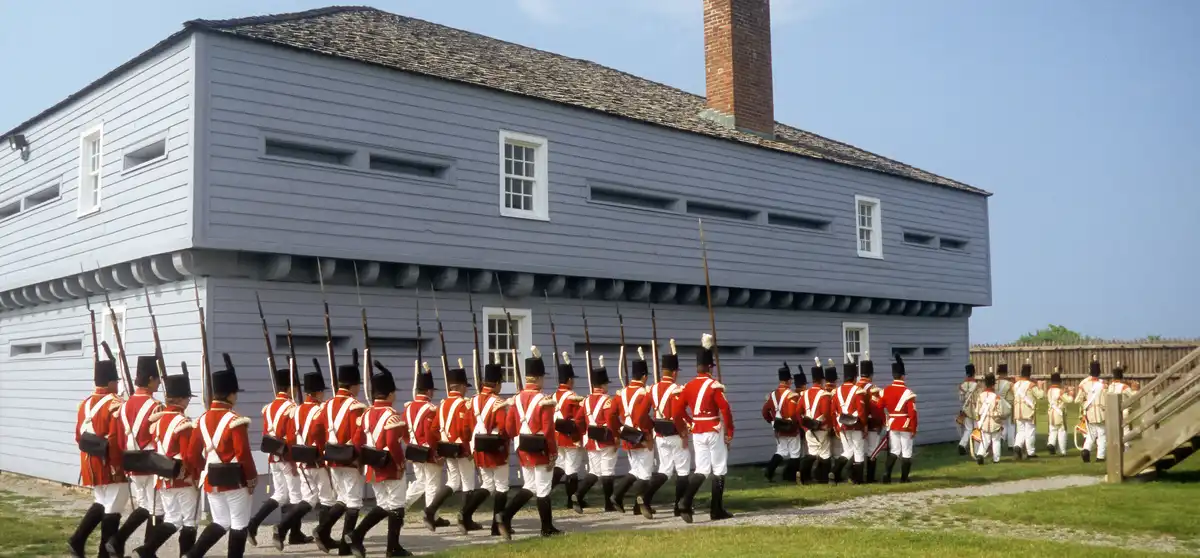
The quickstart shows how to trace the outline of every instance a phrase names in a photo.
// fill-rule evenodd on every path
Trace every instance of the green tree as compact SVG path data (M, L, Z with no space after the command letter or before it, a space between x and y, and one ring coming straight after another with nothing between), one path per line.
M1087 336L1060 325L1051 324L1044 328L1040 329L1034 332L1023 335L1017 340L1017 343L1024 344L1043 344L1066 345L1080 344L1085 342L1092 341L1094 338Z
M1147 335L1146 337L1146 341L1154 342L1158 342L1163 340L1161 335Z

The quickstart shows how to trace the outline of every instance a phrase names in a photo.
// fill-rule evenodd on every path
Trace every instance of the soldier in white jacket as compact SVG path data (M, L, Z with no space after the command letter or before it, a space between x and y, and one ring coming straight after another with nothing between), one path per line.
M1084 419L1086 423L1087 432L1081 454L1082 460L1086 463L1091 461L1091 453L1095 450L1098 461L1104 461L1106 454L1107 435L1105 421L1106 397L1107 387L1100 377L1100 365L1095 354L1090 364L1089 377L1080 383L1075 398L1075 402L1081 405Z
M1022 365L1019 378L1012 388L1013 398L1013 417L1017 431L1014 445L1014 454L1017 460L1036 457L1036 432L1035 421L1037 401L1045 396L1042 382L1035 383L1031 378L1032 374L1032 364L1028 361Z
M975 406L976 400L981 388L976 378L976 369L973 363L968 363L965 367L966 378L959 384L958 393L960 401L960 412L957 420L960 439L958 451L960 455L967 455L970 447L971 434L976 425Z
M1065 406L1073 401L1072 391L1063 387L1060 369L1056 365L1050 379L1050 384L1046 392L1046 396L1048 403L1048 411L1047 415L1048 433L1047 448L1050 454L1054 455L1059 452L1066 454L1068 448L1067 443L1068 424L1065 414Z
M994 462L1000 461L1001 441L1004 435L1004 419L1011 411L1008 402L995 391L997 381L994 375L988 374L985 378L984 383L985 389L979 395L977 399L976 415L982 438L978 446L975 458L979 465L983 465L985 458L990 448Z

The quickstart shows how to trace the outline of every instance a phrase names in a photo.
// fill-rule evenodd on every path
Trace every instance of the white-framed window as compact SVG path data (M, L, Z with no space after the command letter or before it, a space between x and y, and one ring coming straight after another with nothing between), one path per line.
M541 220L549 220L548 211L548 139L540 137L501 130L499 136L500 178L500 208L502 216Z
M531 328L532 320L532 312L528 309L507 309L512 319L512 335L510 339L508 319L503 308L485 307L482 309L484 326L483 337L485 345L481 361L486 364L491 358L504 368L504 392L516 391L520 380L516 373L515 363L513 359L511 339L516 339L518 358L522 360L529 357L532 340Z
M113 321L112 317L115 313L115 321L118 326L121 339L123 343L127 343L128 339L126 335L126 311L125 307L113 307L112 312L105 307L98 318L103 321L99 325L101 333L101 342L107 342L115 357L118 359L118 367L121 356L121 351L116 340L116 336L113 329ZM104 358L103 349L100 349L101 353L101 358Z
M882 217L880 199L855 195L857 252L860 257L883 259L883 244L881 221Z
M862 360L870 353L869 330L869 324L860 322L843 322L842 326L843 336L843 353L846 355L853 355L856 362Z
M78 216L88 215L100 210L103 166L103 128L101 124L82 132L80 142L80 162L78 196Z

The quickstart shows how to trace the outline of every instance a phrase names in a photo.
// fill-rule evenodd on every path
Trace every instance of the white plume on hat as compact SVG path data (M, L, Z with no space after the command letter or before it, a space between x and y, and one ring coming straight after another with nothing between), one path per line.
M604 362L604 357L605 356L601 355L598 358L599 365L600 369L605 367Z
M669 340L670 351L672 355L676 355L677 353L676 341L673 338Z
M562 359L564 364L570 364L570 359L568 353L564 350L561 355L562 355Z
M643 349L640 345L638 348L637 346L637 352L640 360L644 361L645 357Z
M531 351L534 358L536 358L540 359L542 356L540 349L535 345L536 346L531 346Z
M821 364L819 356L814 356L814 362L817 367L819 367L822 365Z
M711 349L714 344L714 339L712 335L708 333L704 333L702 336L702 344L703 348L707 349Z
M856 363L855 362L854 355L851 353L846 353L846 362L852 364Z
M827 359L828 364L826 365L829 367L835 367L835 362L830 358L831 359Z
M463 359L461 357L457 359L458 366L459 368L463 368L464 367L463 363Z
M427 360L421 364L423 368L426 372L431 372L431 368Z

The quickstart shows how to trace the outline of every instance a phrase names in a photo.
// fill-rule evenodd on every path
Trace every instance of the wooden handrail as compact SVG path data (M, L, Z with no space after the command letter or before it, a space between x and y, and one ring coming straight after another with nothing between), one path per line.
M1187 370L1187 365L1193 361L1200 358L1200 346L1161 373L1156 379L1145 386L1125 402L1124 407L1129 408L1155 389L1166 383L1171 376L1180 370Z
M1198 398L1200 398L1200 384L1196 384L1182 396L1175 398L1175 400L1164 408L1145 420L1136 428L1130 431L1129 435L1123 437L1123 441L1128 443L1139 437L1148 429L1155 427L1165 419L1171 416L1184 407L1192 403Z
M1190 383L1200 377L1200 366L1196 366L1191 371L1179 376L1179 381L1170 387L1168 391L1160 394L1152 401L1148 404L1143 405L1129 416L1125 421L1127 425L1139 419L1149 411L1157 409L1168 400L1179 392L1184 391ZM1130 402L1123 405L1123 408L1130 409L1132 402L1136 402L1140 396L1146 392L1148 388L1144 388L1130 398Z

